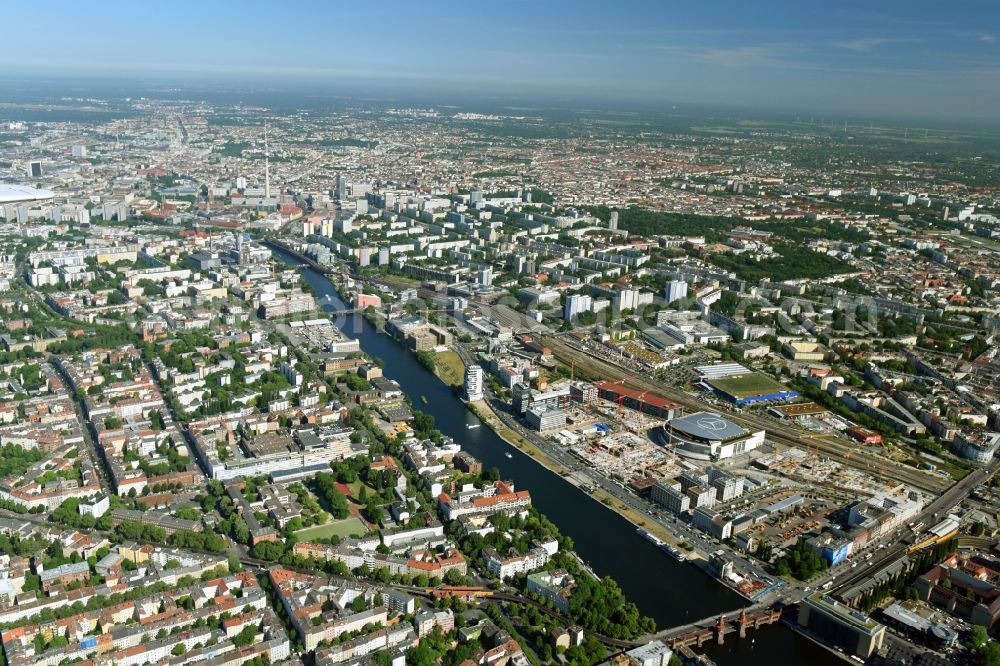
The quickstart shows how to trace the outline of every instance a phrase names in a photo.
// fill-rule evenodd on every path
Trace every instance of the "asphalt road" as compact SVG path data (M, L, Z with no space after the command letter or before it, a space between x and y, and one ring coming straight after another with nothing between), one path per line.
M923 523L924 528L928 528L939 522L947 515L978 486L988 481L1000 467L1000 459L996 459L988 465L973 471L928 505L912 520L916 524ZM836 591L841 592L859 583L867 577L891 564L906 554L908 547L907 541L911 539L912 531L905 530L897 530L897 536L887 542L883 553L867 562L863 570L854 573L840 580L836 587Z
M99 448L95 439L95 433L93 424L85 415L81 401L77 400L72 388L72 383L68 375L54 359L50 359L52 365L59 374L67 388L68 399L73 403L78 423L81 425L81 429L86 444L89 448L91 458L103 492L109 495L116 494L113 487L110 474L104 454Z

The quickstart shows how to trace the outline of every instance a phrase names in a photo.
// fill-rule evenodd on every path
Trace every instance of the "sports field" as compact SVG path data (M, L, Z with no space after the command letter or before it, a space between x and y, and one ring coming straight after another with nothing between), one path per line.
M361 536L367 534L368 530L361 520L353 516L350 516L342 520L332 521L323 525L319 525L303 529L295 532L295 536L302 541L308 541L309 539L324 538L336 535L341 537L354 536Z
M760 373L751 373L743 375L708 380L704 382L717 390L732 396L738 400L742 400L749 397L779 393L788 390L785 386Z

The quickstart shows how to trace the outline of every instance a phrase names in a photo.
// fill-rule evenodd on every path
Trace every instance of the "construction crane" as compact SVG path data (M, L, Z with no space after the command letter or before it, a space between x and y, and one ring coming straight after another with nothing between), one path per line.
M620 420L622 415L623 409L623 403L625 396L623 391L619 391L618 397L614 400L618 406L616 417ZM620 385L624 388L625 378L613 383Z
M637 405L636 410L641 414L644 412L642 407L644 403L644 399L648 392L649 391L643 391L636 399Z

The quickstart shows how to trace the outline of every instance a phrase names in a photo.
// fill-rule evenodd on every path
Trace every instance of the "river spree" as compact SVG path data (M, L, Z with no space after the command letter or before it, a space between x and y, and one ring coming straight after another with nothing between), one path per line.
M612 577L641 612L654 618L659 628L678 625L748 605L744 599L689 564L677 562L637 535L634 525L500 438L468 411L450 389L399 344L357 315L335 316L335 323L350 337L358 339L364 352L384 361L384 375L398 382L414 403L414 407L435 417L435 426L483 462L484 468L497 467L503 478L513 480L517 488L530 491L534 505L575 542L575 551L599 575ZM839 658L780 624L751 633L743 641L732 638L723 646L705 646L706 653L719 664L840 664ZM328 280L316 271L303 266L302 274L313 287L324 310L333 313L346 308ZM302 262L285 252L272 248L284 262L299 266Z

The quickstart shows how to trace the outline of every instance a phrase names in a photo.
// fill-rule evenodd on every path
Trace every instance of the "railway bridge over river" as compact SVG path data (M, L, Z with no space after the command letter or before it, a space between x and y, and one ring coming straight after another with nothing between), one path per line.
M673 649L692 646L701 647L704 643L713 640L722 645L727 635L735 634L738 638L745 638L749 629L757 629L774 623L780 620L784 609L779 606L769 606L757 605L717 616L708 617L685 625L670 628L649 636L650 640L658 638Z

